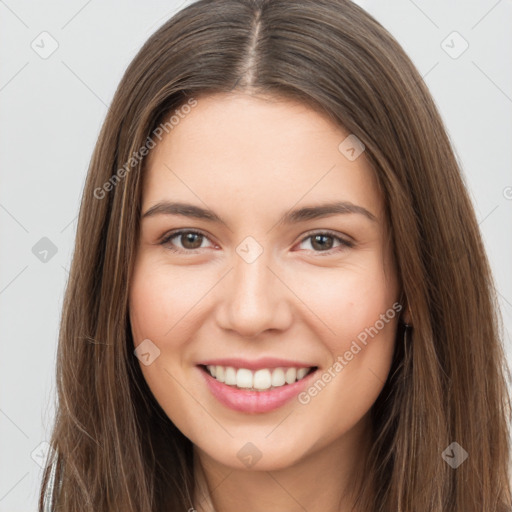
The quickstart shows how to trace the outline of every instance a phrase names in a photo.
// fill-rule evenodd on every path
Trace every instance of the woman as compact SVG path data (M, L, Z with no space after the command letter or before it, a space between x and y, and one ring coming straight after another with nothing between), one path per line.
M179 12L150 38L127 69L114 98L93 155L82 200L74 258L63 311L57 372L59 405L51 443L55 450L53 482L46 471L40 502L46 489L56 510L186 511L278 510L460 512L510 510L507 371L502 350L496 294L476 219L440 116L415 67L388 32L359 7L347 1L217 0L196 2Z

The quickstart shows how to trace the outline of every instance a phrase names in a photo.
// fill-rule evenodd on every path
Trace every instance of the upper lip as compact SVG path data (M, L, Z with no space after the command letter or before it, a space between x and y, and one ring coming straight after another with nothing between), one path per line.
M201 361L198 365L208 366L213 365L217 365L226 367L243 368L254 370L264 369L266 368L271 369L281 367L288 367L305 368L316 367L313 364L300 362L299 361L282 359L269 357L266 357L254 360L249 360L241 358L218 358Z

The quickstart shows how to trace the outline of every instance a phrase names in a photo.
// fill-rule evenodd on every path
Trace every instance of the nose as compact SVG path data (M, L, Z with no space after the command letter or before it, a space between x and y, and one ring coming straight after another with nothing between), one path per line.
M254 338L266 331L287 329L292 320L292 300L293 294L280 278L279 273L273 269L264 253L255 261L249 263L237 255L234 259L234 267L225 279L222 288L222 301L218 311L217 318L218 324L222 329L236 332L239 336L247 338Z

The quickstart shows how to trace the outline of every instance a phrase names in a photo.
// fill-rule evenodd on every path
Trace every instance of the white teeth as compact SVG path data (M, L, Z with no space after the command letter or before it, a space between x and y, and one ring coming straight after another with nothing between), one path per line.
M224 367L222 366L218 366L217 364L216 369L216 379L220 381L220 382L224 382L225 378L225 374Z
M266 369L261 369L254 372L253 383L253 387L257 389L269 389L271 386L271 374L270 370Z
M236 385L237 381L236 372L235 368L231 367L226 367L225 374L225 381L224 379L225 384L232 385Z
M207 369L211 375L219 381L229 385L244 389L250 389L260 391L271 389L295 382L304 378L310 369L306 367L300 368L289 367L287 368L262 369L253 371L243 368L226 367L218 365L207 365Z
M272 386L277 387L281 386L285 384L285 377L284 370L281 368L276 368L272 373L272 378L271 382Z
M291 367L292 368L287 368L285 374L285 379L286 383L290 384L296 381L297 371L295 368Z
M253 373L248 369L241 368L237 370L236 379L236 383L237 387L242 388L249 388L253 387Z
M303 378L306 374L308 370L308 368L301 368L297 370L297 380L299 380Z

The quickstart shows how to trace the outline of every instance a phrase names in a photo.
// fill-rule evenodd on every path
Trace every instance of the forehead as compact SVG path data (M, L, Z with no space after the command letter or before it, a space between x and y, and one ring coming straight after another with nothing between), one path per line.
M322 200L348 200L369 206L378 215L382 202L374 173L362 152L356 159L350 161L340 149L350 134L319 111L305 104L282 98L254 96L238 93L225 93L198 97L196 106L181 118L148 155L145 166L143 202L146 206L168 196L173 199L199 199L209 204L225 207L245 204L267 209L274 205L291 207L299 201L304 203Z

